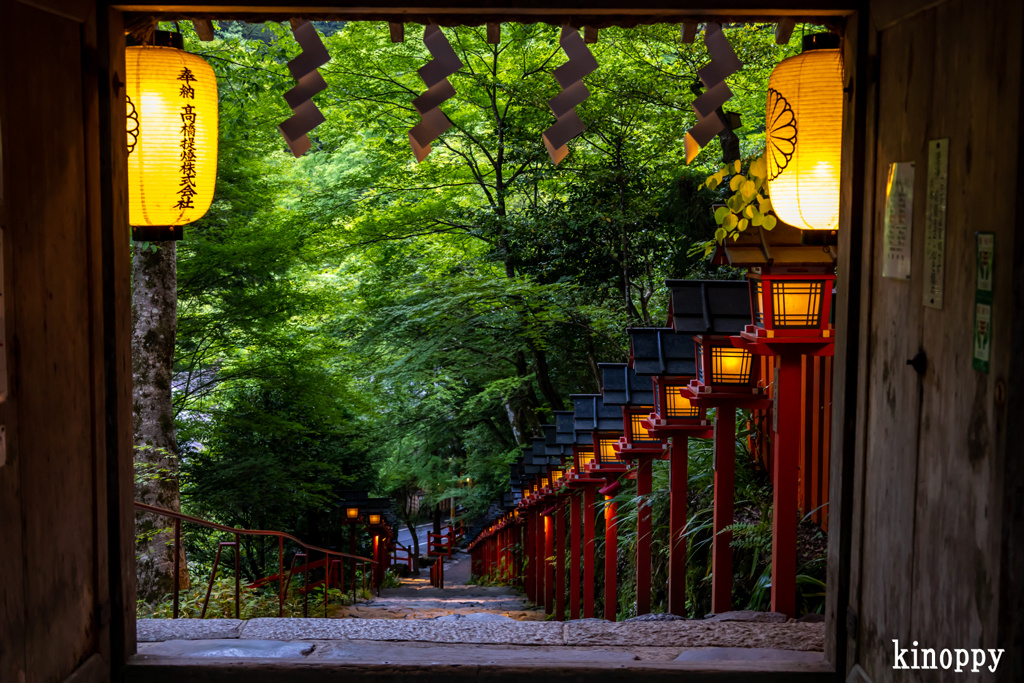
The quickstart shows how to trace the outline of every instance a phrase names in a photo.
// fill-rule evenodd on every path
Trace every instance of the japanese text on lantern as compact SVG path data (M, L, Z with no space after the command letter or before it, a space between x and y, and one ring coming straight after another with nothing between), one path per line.
M195 100L195 91L192 83L197 81L192 71L185 66L179 75L178 80L183 82L179 92L180 97L186 101L181 110L182 125L181 130L182 137L181 146L181 178L178 192L179 200L174 208L181 209L194 209L193 198L197 193L195 182L196 178L196 152L195 147L196 125L196 107L189 100Z

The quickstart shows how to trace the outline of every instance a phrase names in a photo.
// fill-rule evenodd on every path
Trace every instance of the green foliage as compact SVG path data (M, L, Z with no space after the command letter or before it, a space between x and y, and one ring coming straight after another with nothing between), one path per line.
M465 66L450 78L458 94L441 107L453 123L423 164L414 163L406 132L420 119L411 102L424 88L415 71L430 57L410 25L409 40L394 45L379 24L317 22L332 60L321 69L329 87L313 99L327 118L310 136L314 148L298 161L288 153L276 125L291 115L282 94L294 85L285 63L300 51L287 25L221 22L214 42L200 42L185 23L186 47L211 62L220 86L220 155L215 202L206 217L188 227L179 248L178 338L174 384L184 509L233 526L286 530L321 546L345 541L334 506L339 490L364 487L407 503L423 492L425 506L453 498L473 518L507 488L508 463L571 394L598 390L597 362L627 359L626 325L660 325L667 314L666 277L738 277L734 270L710 270L702 251L717 229L711 207L722 193L704 182L722 151L713 140L690 169L684 166L684 133L694 123L692 82L709 57L701 41L683 45L676 25L605 29L592 49L601 67L585 81L591 95L578 110L588 128L557 168L548 159L540 134L554 121L546 102L560 91L551 71L565 61L555 26L505 24L500 45L487 45L483 26L443 29ZM745 125L738 131L744 156L755 156L764 146L765 82L776 62L794 53L800 37L777 47L770 24L724 29L745 67L728 80ZM276 564L276 551L265 540L243 541L243 571L257 579ZM185 536L190 559L207 567L219 536L197 528ZM708 542L698 515L689 541L699 553Z
M764 151L755 158L747 160L747 170L743 171L743 163L738 159L730 166L724 166L706 179L705 185L712 190L725 186L725 178L729 177L727 198L724 205L715 209L714 218L719 227L715 232L715 241L721 245L730 235L734 240L738 239L738 235L749 227L762 227L766 230L773 230L777 223L777 218L771 214L772 206L768 193L767 178L767 163ZM706 253L710 253L715 246L711 242L706 248Z
M271 587L256 589L246 589L243 584L240 591L241 602L239 614L241 619L279 616L279 600L275 584ZM210 595L205 618L214 619L235 619L235 582L232 577L218 576L210 589ZM179 618L200 618L208 584L204 582L194 582L192 588L179 592ZM372 599L372 594L359 588L356 593L333 588L328 591L326 615L330 616L340 607ZM137 608L137 618L155 618L168 619L173 617L173 597L169 593L163 600L151 605L139 600ZM285 600L283 616L287 618L303 617L305 597L300 591L301 581L297 578L292 581ZM325 615L323 588L311 590L307 608L310 617Z

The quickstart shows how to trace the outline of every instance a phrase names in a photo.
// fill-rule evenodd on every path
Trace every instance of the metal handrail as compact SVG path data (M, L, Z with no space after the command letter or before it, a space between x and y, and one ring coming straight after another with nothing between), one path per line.
M285 532L275 531L238 529L181 513L135 501L136 509L172 518L174 522L173 614L173 618L178 618L179 610L181 536L181 522L185 521L234 535L234 542L223 542L219 544L203 606L201 619L205 616L222 549L226 546L233 547L235 563L235 619L240 618L240 535L277 536L279 540L279 617L283 617L286 590L284 584L284 538L288 539L305 550L307 561L309 550L324 553L326 561L331 555L340 558L326 562L324 605L324 615L327 616L330 564L339 563L343 572L345 558L362 564L364 590L366 578L366 564L377 565L379 561L348 553L331 550L308 544ZM305 591L304 617L308 617L308 587ZM306 585L308 586L309 561L303 566ZM295 558L293 557L289 580L294 569ZM373 578L377 572L371 572L371 591ZM355 589L355 574L353 574L353 592ZM379 584L376 588L379 597L380 591Z

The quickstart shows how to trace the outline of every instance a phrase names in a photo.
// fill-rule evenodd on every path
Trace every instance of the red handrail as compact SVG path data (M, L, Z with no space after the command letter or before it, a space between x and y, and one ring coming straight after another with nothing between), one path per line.
M222 548L224 545L233 546L235 561L235 619L240 618L240 578L239 565L240 535L274 536L279 538L279 559L280 571L277 576L279 583L279 616L283 617L284 598L286 594L284 585L283 542L286 538L306 550L306 559L310 550L323 553L326 559L331 556L336 556L340 559L331 561L344 564L342 558L349 558L353 564L357 561L363 564L364 589L366 575L365 566L368 562L371 566L379 563L375 560L348 553L331 550L308 544L287 533L278 531L238 529L156 506L135 502L134 504L137 509L164 516L174 519L173 618L178 618L179 608L179 575L181 522L185 521L234 535L234 543L227 542L219 544L201 614L205 615ZM329 572L325 581L324 610L327 615L327 595ZM308 591L304 591L306 598L304 604L304 617L308 617ZM308 572L311 563L307 562L304 566L304 575L308 585ZM377 585L377 593L379 597L380 586ZM294 571L294 557L291 570Z

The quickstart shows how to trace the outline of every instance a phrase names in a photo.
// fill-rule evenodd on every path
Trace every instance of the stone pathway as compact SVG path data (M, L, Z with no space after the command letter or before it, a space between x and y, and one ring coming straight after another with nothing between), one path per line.
M386 590L372 602L337 609L330 618L293 619L261 618L245 621L220 619L138 620L138 654L131 660L127 683L159 681L163 671L168 681L179 680L190 662L298 662L327 671L333 666L406 667L419 672L447 667L478 666L481 673L489 667L527 667L524 671L553 671L552 667L629 670L638 675L660 669L676 671L700 670L709 666L738 671L828 671L823 658L824 624L787 620L783 614L734 612L702 620L691 620L656 614L614 624L597 619L566 622L544 621L544 614L527 603L521 594L512 588L469 586L469 557L458 553L446 567L446 589L431 588L428 577L406 579L400 588Z
M380 597L373 601L335 609L331 618L384 619L440 619L446 621L454 621L465 618L480 621L543 621L545 616L542 610L532 609L520 592L510 587L483 587L468 584L470 576L470 557L463 553L455 553L450 561L445 560L445 589L437 589L429 585L429 571L424 569L421 576L404 579L402 587L382 590Z

